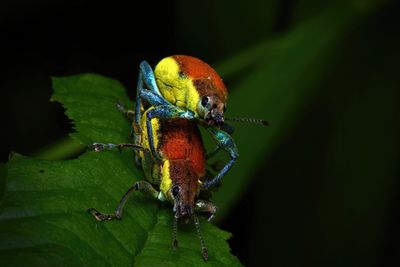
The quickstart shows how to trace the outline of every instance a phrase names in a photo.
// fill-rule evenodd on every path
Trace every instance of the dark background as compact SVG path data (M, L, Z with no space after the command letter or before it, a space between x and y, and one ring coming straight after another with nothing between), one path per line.
M254 173L254 178L239 203L220 223L221 228L234 233L230 243L233 251L245 265L262 266L398 266L400 253L399 230L399 141L400 37L399 4L386 0L350 29L343 41L332 73L320 82L321 93L306 109L305 113L265 162ZM48 102L52 92L50 77L90 72L99 73L119 80L128 88L130 97L134 95L138 63L145 58L153 65L164 56L178 53L198 56L211 64L220 61L264 40L284 34L329 6L323 1L257 1L234 4L229 1L203 1L198 4L181 1L132 1L128 4L123 2L41 0L36 2L22 1L4 1L0 2L1 130L1 161L5 163L11 150L27 155L32 155L67 135L72 129L59 104ZM228 87L237 80L226 80ZM353 1L361 6L364 1ZM260 209L269 212L260 214Z

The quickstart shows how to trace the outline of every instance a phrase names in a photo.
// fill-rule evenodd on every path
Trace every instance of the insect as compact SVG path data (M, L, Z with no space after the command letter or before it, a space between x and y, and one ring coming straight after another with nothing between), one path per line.
M174 217L173 230L173 248L176 249L178 244L177 237L177 231L178 219L193 220L200 242L203 259L208 261L208 251L206 247L201 232L197 213L209 213L209 221L213 218L217 210L216 206L210 202L203 200L197 198L201 189L201 184L206 174L205 165L206 163L205 152L200 133L196 123L192 121L183 119L167 120L163 120L155 119L151 121L153 128L152 136L156 151L159 156L156 158L149 152L150 144L150 139L145 126L147 122L147 117L156 107L151 107L143 113L141 120L141 125L144 129L140 144L136 145L132 144L119 144L121 145L96 143L92 145L96 151L115 148L130 147L136 148L147 180L137 181L126 193L122 198L118 206L113 214L108 214L102 213L93 208L88 210L98 221L105 221L122 218L123 209L129 197L136 191L140 191L162 201L169 201L173 206ZM132 112L125 110L120 104L119 109L128 112Z
M233 165L238 156L238 151L232 137L233 127L226 123L224 115L228 93L224 84L218 74L207 64L196 58L188 56L173 56L162 59L157 65L154 72L146 61L141 62L138 80L135 111L127 110L118 103L117 108L127 115L133 115L133 144L106 144L94 143L93 148L97 151L108 149L130 147L134 148L136 161L143 168L147 181L143 180L134 184L122 198L117 208L113 214L102 213L93 208L88 209L97 220L102 221L122 218L123 206L134 191L141 191L161 200L167 200L173 204L174 217L173 236L173 247L177 248L177 221L181 218L186 220L193 219L201 244L203 259L208 260L208 252L201 234L199 222L196 214L204 212L209 214L209 221L213 218L217 210L215 205L205 200L197 199L199 192L217 184ZM231 159L213 179L205 179L205 162L207 157L216 154L222 148L229 153ZM206 155L199 131L198 124L206 127L216 141L218 146L210 154ZM231 121L243 121L259 123L267 125L265 120L238 118L232 118Z
M208 156L216 154L221 149L227 151L230 157L229 161L214 178L202 184L202 188L208 188L217 184L231 168L237 159L239 155L236 145L231 136L233 132L233 127L226 123L227 118L224 115L228 96L228 92L222 80L215 70L206 63L197 58L183 55L176 55L162 59L156 66L154 72L146 60L140 63L140 67L137 88L135 118L133 127L135 134L134 143L139 145L142 136L141 132L146 128L149 140L149 148L154 157L158 158L155 147L153 137L153 129L151 121L154 119L162 120L175 119L182 119L195 121L207 128L216 142L218 147ZM145 125L140 125L141 109L143 106L142 100L145 100L150 106L154 107L151 111L147 112ZM260 123L258 124L267 125L267 121L263 120L242 118L235 118L231 121L242 121Z

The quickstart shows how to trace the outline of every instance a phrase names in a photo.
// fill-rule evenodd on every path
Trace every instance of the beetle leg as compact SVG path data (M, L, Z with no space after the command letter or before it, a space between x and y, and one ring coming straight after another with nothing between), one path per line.
M218 175L211 180L203 183L202 186L202 188L207 189L211 187L212 186L217 185L220 181L230 169L233 165L235 162L237 158L232 158L224 167L219 173Z
M139 68L140 68L140 72L142 75L143 80L144 84L148 87L148 89L157 94L161 96L161 94L158 88L153 70L148 62L144 60L144 61L141 62Z
M133 138L135 144L140 144L141 140L142 130L140 124L142 103L141 101L143 97L149 102L151 106L156 105L145 95L141 93L144 91L148 91L155 95L156 95L160 98L162 98L161 94L157 86L157 85L153 70L147 61L142 61L139 66L139 72L137 84L136 96L136 100L133 125L133 129L134 133ZM139 153L135 153L135 159L136 163L140 165Z
M95 151L96 152L100 152L104 150L111 150L116 148L120 151L125 148L132 148L136 150L140 150L147 151L147 149L139 145L128 143L112 144L114 143L93 143L88 146L88 148Z
M163 98L158 88L154 74L154 73L151 67L147 61L142 61L139 66L139 73L137 87L136 96L136 100L135 121L136 125L140 130L140 126L141 112L140 113L141 105L141 99L142 97L146 98L146 100L148 100L152 106L156 104L152 103L151 103L150 99L148 99L144 96L142 95L142 91L146 90L158 96L163 99Z
M117 101L115 105L118 111L119 111L125 115L126 117L130 118L134 118L135 116L135 111L130 109L127 109L121 102Z
M225 122L219 127L219 128L230 135L232 135L234 133L235 129L233 126Z
M217 211L217 206L212 203L208 201L202 200L197 200L195 204L195 212L198 213L208 213L211 215L208 217L208 221L211 221L214 217Z
M161 162L159 156L156 152L154 145L153 131L151 121L152 118L174 118L175 114L179 111L183 111L182 109L174 106L160 96L148 90L142 90L140 94L145 99L151 104L154 108L147 112L146 123L147 133L149 142L150 150L153 156L159 163Z
M93 208L89 208L88 211L90 213L99 221L109 221L115 219L122 219L122 217L123 209L127 201L132 194L132 193L136 191L140 191L156 198L158 198L159 194L159 192L153 188L153 186L149 183L145 181L138 181L131 187L129 189L124 195L121 199L119 204L114 213L110 214L102 213Z
M225 123L223 123L219 128L228 134L231 135L233 134L235 129L234 128L232 125ZM206 159L209 159L216 155L222 148L220 147L222 146L217 145L212 151L207 153L206 155Z
M206 189L210 187L219 183L220 181L233 165L237 159L239 155L238 152L236 145L232 137L226 132L222 130L215 127L211 127L210 131L214 139L221 148L225 150L229 153L231 159L217 175L217 176L212 179L212 180L204 182L201 186Z
M191 111L187 110L171 105L160 105L162 106L157 106L147 112L146 119L146 124L148 135L150 149L152 154L154 158L160 162L161 160L155 149L154 142L153 134L153 130L151 121L153 118L164 119L180 119L178 118L192 120L196 119L195 114Z
M162 97L155 93L151 91L146 89L142 89L140 93L140 98L144 98L151 106L172 106L176 107L173 105ZM140 124L140 121L139 122Z
M153 70L147 61L142 61L139 66L139 71L137 87L136 96L135 122L140 129L140 125L141 111L140 113L141 105L141 94L142 90L145 90L144 86L148 87L147 88L147 89L161 97L161 94L157 86L156 81Z

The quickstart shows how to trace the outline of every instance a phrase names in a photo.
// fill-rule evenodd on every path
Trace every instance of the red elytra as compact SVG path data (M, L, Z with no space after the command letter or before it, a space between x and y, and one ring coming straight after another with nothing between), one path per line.
M179 66L182 73L190 78L194 81L198 80L209 81L211 88L215 89L217 93L223 102L225 102L227 98L228 92L221 78L215 70L211 66L199 59L195 57L184 55L176 55L171 57L177 61Z
M184 161L193 172L199 177L203 177L205 173L205 151L199 130L195 123L184 119L172 120L162 121L160 129L161 130L161 134L159 142L159 148L164 157L172 161Z

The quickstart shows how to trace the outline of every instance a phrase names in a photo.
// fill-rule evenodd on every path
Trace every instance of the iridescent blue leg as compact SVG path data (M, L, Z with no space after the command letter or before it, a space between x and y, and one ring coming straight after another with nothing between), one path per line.
M144 90L148 90L161 97L163 97L162 96L157 86L156 81L153 70L147 61L142 61L140 64L139 69L139 74L137 86L136 99L136 110L135 121L136 125L140 130L140 125L141 111L140 113L141 105L141 96L142 98L141 92ZM146 88L143 88L145 84Z
M135 114L133 126L133 133L134 131L133 139L135 144L140 144L142 136L142 130L140 125L142 102L142 97L150 103L150 105L160 105L163 101L152 101L155 97L153 96L158 96L158 98L162 98L161 94L157 86L156 81L153 70L147 61L142 61L139 67L139 72L137 85ZM135 152L135 159L137 164L140 165L140 158L139 153ZM150 92L151 96L147 96L150 94L142 93L146 91ZM157 102L157 104L153 103Z
M230 135L232 135L233 134L235 129L234 128L232 125L225 123L221 126L220 125L220 129L224 131ZM206 159L210 159L211 158L214 156L222 149L221 146L217 145L212 151L207 153L206 155Z
M212 186L217 185L220 181L230 169L232 167L239 155L238 152L236 145L232 137L226 132L222 130L215 127L212 127L210 130L212 136L220 147L225 150L229 153L231 159L217 175L217 176L210 180L210 181L203 182L202 187L206 189Z
M148 134L149 142L150 149L154 158L160 161L159 155L156 151L154 146L153 131L151 120L154 118L163 119L179 119L195 120L196 118L194 112L187 110L182 109L178 107L171 105L161 105L155 107L147 112L146 121L146 125Z
M146 100L150 105L155 107L160 106L167 106L176 107L166 100L161 96L151 91L146 89L142 89L140 93L140 98L146 99ZM178 109L182 110L184 109L180 108Z

